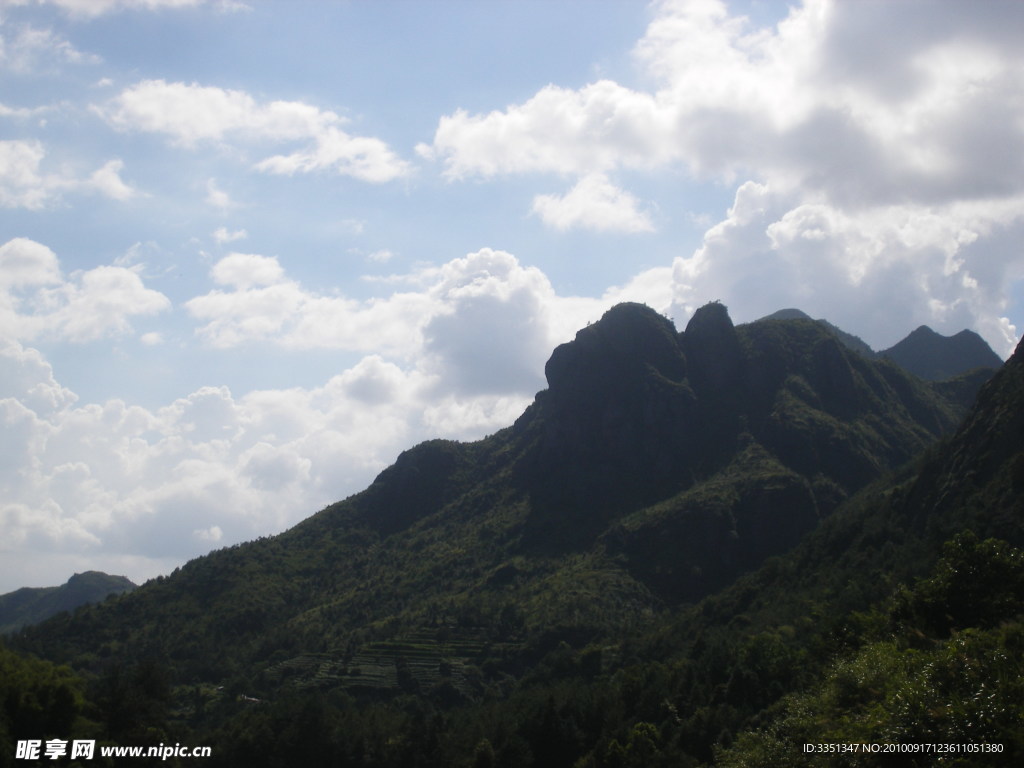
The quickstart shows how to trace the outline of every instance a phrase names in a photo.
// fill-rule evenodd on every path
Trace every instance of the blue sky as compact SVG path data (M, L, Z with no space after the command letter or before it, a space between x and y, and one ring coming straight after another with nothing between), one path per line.
M512 422L540 388L549 351L619 300L645 301L683 326L696 306L722 299L738 323L793 305L885 348L922 323L948 334L970 326L1007 356L1024 328L1024 190L1023 5L999 2L722 3L716 0L497 2L238 2L234 0L0 0L0 590L59 583L89 567L144 580L216 547L276 532L364 486L403 449L431 436L474 440Z

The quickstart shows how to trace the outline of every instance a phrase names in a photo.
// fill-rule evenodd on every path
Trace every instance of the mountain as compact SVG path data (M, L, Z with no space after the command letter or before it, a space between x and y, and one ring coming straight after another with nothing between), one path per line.
M921 326L891 348L878 352L879 356L889 358L905 369L923 379L932 380L948 379L975 368L999 368L1003 362L980 336L969 330L964 330L950 337L942 336L926 326Z
M818 319L817 322L830 330L849 348L869 358L876 358L876 354L868 344L858 337L843 330L824 319ZM792 308L787 308L775 312L761 319L770 320L776 319L785 320L799 319L812 320L810 316L798 309Z
M840 758L800 754L792 745L813 741L843 743L849 740L910 744L966 738L998 744L998 752L958 757L957 765L1018 765L1024 756L1024 662L1019 651L1024 625L1024 346L1020 344L1009 360L980 391L975 405L955 434L921 457L915 466L865 491L801 543L783 567L762 571L743 588L757 593L762 606L775 602L771 611L754 609L742 617L746 628L779 626L806 612L806 605L830 606L818 615L816 636L799 645L807 652L814 646L825 648L830 660L805 667L800 687L731 744L720 744L715 763L725 766L786 763L795 766L846 765ZM737 622L736 595L724 590L702 613ZM923 756L911 764L931 764Z
M84 604L98 602L113 594L118 594L135 589L136 585L123 576L114 576L96 571L89 571L79 574L75 574L64 584L58 587L34 588L23 588L0 596L0 634L12 632L27 624L35 624L63 611L70 611Z
M842 330L822 318L816 321L830 330L849 348L869 358L888 358L904 369L925 380L940 381L963 376L977 369L996 370L1003 364L1002 360L978 334L966 329L950 337L942 336L926 326L921 326L895 345L879 352L874 351L863 340ZM778 311L761 319L812 320L809 316L800 310L791 308ZM976 383L971 385L970 400L976 393L976 387L991 374L984 373L968 378Z
M281 535L214 552L129 593L25 629L11 640L21 650L73 666L84 677L82 736L116 741L215 744L213 765L275 765L329 761L360 766L646 766L812 764L794 745L815 742L809 711L845 742L861 738L844 724L883 722L897 731L879 682L941 714L946 695L966 722L978 722L978 683L996 691L1002 711L988 715L986 735L1022 715L1011 680L1023 680L1012 620L1021 605L1014 552L956 536L965 530L1019 544L1024 384L1020 352L982 390L969 414L948 389L919 380L888 360L871 360L850 350L824 325L803 318L766 320L735 327L720 303L701 307L683 332L645 306L620 304L553 353L545 369L549 386L511 427L478 442L429 441L402 453L366 490L323 510ZM1008 659L990 675L963 670L948 623L975 630L972 651ZM931 699L911 688L924 660L945 675ZM968 614L950 596L956 578L978 579ZM887 665L857 679L842 670L880 659ZM956 734L943 715L929 716L937 737ZM969 764L1006 764L1023 753L1008 742L1006 756ZM903 730L919 744L928 735Z

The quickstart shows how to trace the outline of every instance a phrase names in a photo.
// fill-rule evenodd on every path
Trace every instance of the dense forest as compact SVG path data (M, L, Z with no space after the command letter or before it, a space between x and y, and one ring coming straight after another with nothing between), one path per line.
M805 745L904 744L903 765L1017 765L1024 757L1024 350L998 370L974 370L933 382L910 373L890 357L862 354L825 323L785 316L735 327L721 304L698 309L683 333L647 307L621 304L553 353L545 371L549 385L514 425L474 444L434 440L406 451L366 489L277 536L214 552L136 590L20 630L0 650L0 766L13 763L15 738L85 738L113 744L210 744L206 765L466 766L600 768L644 766L878 765L893 756L865 751L806 751ZM945 753L912 751L926 745L974 745Z

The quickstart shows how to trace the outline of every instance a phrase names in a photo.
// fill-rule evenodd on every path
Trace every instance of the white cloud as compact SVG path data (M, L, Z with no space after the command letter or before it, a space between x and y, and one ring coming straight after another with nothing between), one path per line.
M696 175L731 180L743 174L825 195L832 203L897 202L908 194L948 200L968 195L1001 195L1021 188L1024 140L1017 127L1024 118L1024 104L1016 97L1024 66L1024 52L1012 41L1024 31L1024 11L1012 4L992 4L981 11L954 1L934 6L910 2L898 5L807 0L774 29L756 29L717 0L664 1L635 52L637 61L658 85L651 91L633 90L604 79L576 90L550 85L522 104L478 116L461 110L440 119L432 144L419 146L420 155L441 160L450 178L533 172L581 175L618 169L653 169L682 164ZM917 23L926 13L932 24Z
M420 145L417 149L422 157L443 159L447 177L458 179L473 175L490 176L507 173L546 172L577 174L608 171L620 167L650 168L673 159L675 152L669 140L673 127L666 119L667 115L654 96L630 90L608 80L602 80L576 91L548 85L523 105L510 107L505 111L473 116L461 110L440 120L432 145Z
M45 416L74 404L77 398L72 392L59 384L54 377L52 367L37 350L24 347L16 341L8 339L0 339L0 400L14 399L30 410Z
M110 161L91 175L88 183L98 191L110 198L121 201L128 200L138 195L138 191L128 185L119 177L124 164L119 158Z
M505 424L510 411L522 410L522 399L453 398L432 406L431 378L371 355L318 388L256 391L237 398L224 387L205 387L164 407L148 411L113 399L104 404L75 405L74 397L53 382L52 373L36 351L6 346L0 353L20 362L19 377L0 378L0 496L5 501L0 509L0 583L13 588L25 577L18 560L27 552L52 563L57 574L71 554L132 564L131 576L152 574L159 564L177 564L218 544L235 542L282 530L327 504L367 485L375 473L411 444L438 434L474 438Z
M325 170L333 170L342 175L348 175L361 180L379 183L393 180L408 174L408 166L381 140L376 138L352 136L336 128L330 127L315 136L315 147L287 155L278 155L266 159L254 166L259 170L277 174L290 175Z
M206 186L207 194L205 200L207 204L224 212L237 206L227 192L219 188L215 179L211 178L207 180Z
M130 329L129 317L135 315L151 315L170 308L170 302L163 294L145 287L137 270L111 266L100 266L81 273L76 281L63 285L59 297L55 295L49 298L58 302L56 308L46 318L49 331L71 341L89 341L109 336L127 333Z
M955 203L939 207L918 205L884 206L847 211L824 203L804 204L795 194L748 181L740 187L727 217L706 232L703 245L691 258L676 258L673 270L674 314L680 323L699 305L715 298L724 301L743 320L752 320L786 306L796 306L816 317L824 317L881 349L896 342L911 328L925 323L942 333L954 333L968 326L980 332L1000 355L1010 353L1018 332L1004 318L1009 284L1024 275L1024 254L1007 244L1018 241L1024 232L1024 197L985 205Z
M15 238L0 246L0 286L5 289L55 284L60 282L61 278L58 259L52 250L41 244L26 238Z
M252 254L232 253L217 262L211 272L212 279L218 284L232 286L243 291L252 286L269 286L283 281L284 272L275 258Z
M56 255L46 246L26 238L15 238L0 246L0 315L4 338L26 340L41 338L56 338L74 342L84 342L129 332L131 316L159 313L170 307L170 302L163 294L145 287L139 275L140 267L102 266L75 273L67 280L61 273Z
M219 526L214 525L207 529L197 529L192 533L198 540L206 543L213 544L219 542L223 537L223 532Z
M231 231L224 227L220 227L212 233L214 240L219 244L224 244L248 238L248 234L246 230L242 229Z
M337 120L337 116L297 102L274 102L262 106L249 94L241 91L159 80L146 80L125 89L99 113L119 130L163 133L185 146L192 146L202 141L221 141L230 133L242 133L281 141L301 139L315 134Z
M185 302L186 310L201 323L196 332L213 346L225 348L254 343L270 343L293 349L334 349L382 355L398 360L432 381L437 396L509 395L526 396L543 387L543 365L551 349L618 300L648 301L662 311L672 303L672 290L668 267L643 273L622 288L611 288L602 298L559 297L541 270L523 265L511 253L485 248L437 267L427 267L387 282L409 288L366 300L314 293L288 277L276 257L233 253L213 265L210 278L221 287Z
M204 323L198 330L199 335L215 346L228 347L245 343L269 341L293 348L336 348L369 352L378 351L400 355L416 345L422 318L431 299L425 295L395 294L389 298L362 303L339 296L324 296L304 290L296 281L288 279L276 258L250 254L233 254L217 262L211 270L211 278L219 285L230 286L232 290L215 290L186 302L185 307L192 316Z
M561 231L578 228L604 232L651 232L655 228L648 214L640 209L638 201L632 194L618 188L602 172L585 175L565 196L541 195L534 198L533 210L546 225Z
M97 110L114 128L125 131L141 131L165 134L180 146L193 147L202 142L225 142L231 140L254 143L282 143L305 141L307 147L295 152L270 156L255 164L256 170L287 175L325 170L371 182L386 182L407 175L410 169L384 142L376 138L353 136L339 128L347 121L338 115L301 102L277 101L261 103L245 92L162 80L147 80L127 88L104 108Z
M41 167L47 152L39 141L32 140L0 140L0 207L39 210L56 203L65 192L82 191L96 191L114 200L125 201L137 195L137 191L124 183L119 175L124 163L117 159L109 161L86 179L76 178L67 171L59 173L47 173Z
M65 39L50 29L43 29L27 25L10 25L0 16L0 69L19 74L53 71L66 64L77 65L100 63L101 59L96 55L81 52Z
M54 198L67 185L67 181L55 175L41 174L40 165L46 153L39 141L0 141L0 206L8 208L25 208L33 210L42 208Z
M46 106L30 108L22 107L11 107L0 102L0 117L22 119L30 119L49 112L51 108Z
M666 0L653 6L653 19L633 52L645 87L629 88L606 79L575 89L549 85L521 103L479 115L459 110L440 119L431 144L417 147L420 156L440 162L450 180L542 173L576 177L576 185L568 194L535 196L532 210L549 226L649 226L635 201L606 181L617 170L668 175L684 170L692 178L728 184L754 180L738 189L736 205L724 222L709 229L699 253L675 262L677 313L714 298L732 298L739 312L790 302L881 340L884 322L901 334L910 322L926 322L954 331L965 325L979 329L997 350L1006 352L1016 333L1004 316L1013 283L1024 275L1019 252L1004 244L1020 233L1017 214L1024 192L1024 102L1019 96L1024 74L1024 6L1015 3L967 4L956 2L852 3L806 0L774 27L758 28L717 0Z
M367 259L376 263L385 263L391 260L395 256L389 249L381 249L367 254Z

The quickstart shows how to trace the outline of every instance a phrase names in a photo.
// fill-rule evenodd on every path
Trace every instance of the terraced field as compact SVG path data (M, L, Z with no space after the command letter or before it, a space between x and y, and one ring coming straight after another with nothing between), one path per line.
M280 662L269 669L267 673L299 689L340 687L385 692L428 692L448 684L463 697L472 699L479 693L468 672L474 662L479 660L489 648L484 628L423 628L410 632L392 640L367 643L349 655L327 653L305 654Z

